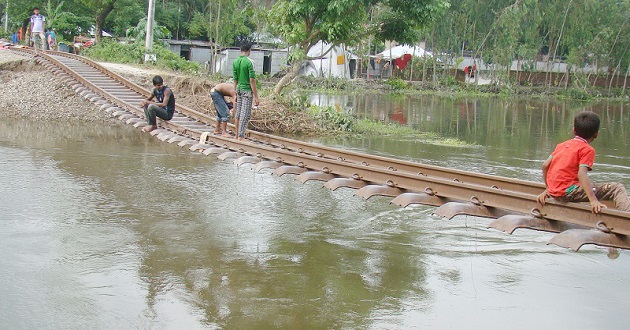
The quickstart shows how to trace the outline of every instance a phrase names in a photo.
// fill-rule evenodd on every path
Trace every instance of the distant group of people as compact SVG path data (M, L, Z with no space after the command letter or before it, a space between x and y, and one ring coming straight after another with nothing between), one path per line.
M17 33L12 34L12 42L16 44L25 39L28 46L32 46L36 49L47 50L57 50L57 38L54 28L46 29L46 21L45 16L41 14L39 8L35 7L33 10L33 15L29 18L26 33L22 34L23 28L21 27Z
M234 125L236 129L235 140L244 140L253 105L258 106L259 100L253 63L249 57L251 53L251 44L244 42L240 48L241 55L233 63L233 83L220 83L213 87L210 92L217 114L217 125L213 133L225 137L232 137L227 128L230 117L230 110L234 109ZM152 82L154 86L151 96L142 102L148 125L142 130L149 133L157 128L157 117L166 120L171 120L174 114L175 106L175 96L169 87L164 85L162 77L155 76Z

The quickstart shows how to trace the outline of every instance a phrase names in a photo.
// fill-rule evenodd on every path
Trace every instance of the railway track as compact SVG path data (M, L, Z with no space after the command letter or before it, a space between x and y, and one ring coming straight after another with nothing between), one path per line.
M159 139L208 155L214 155L222 160L232 159L236 165L250 165L257 172L267 169L278 175L293 174L302 183L312 180L325 182L324 186L332 190L342 187L356 189L356 194L366 199L376 195L392 197L392 203L404 207L415 204L436 206L435 214L449 219L459 215L470 215L496 219L488 226L512 234L518 227L558 233L548 243L577 250L585 244L589 244L630 249L630 213L609 208L596 215L591 213L588 205L573 203L562 203L551 200L544 207L536 203L536 197L545 187L540 183L458 170L331 148L247 130L244 142L211 134L217 119L212 116L178 104L173 120L159 122L160 128L149 133ZM86 58L68 53L52 52L37 52L27 49L12 49L32 58L54 72L82 97L98 105L110 115L136 127L145 126L144 112L138 105L150 92Z

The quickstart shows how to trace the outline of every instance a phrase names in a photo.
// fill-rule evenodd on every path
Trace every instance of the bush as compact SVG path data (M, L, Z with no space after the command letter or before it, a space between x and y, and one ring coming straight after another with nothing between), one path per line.
M569 98L577 100L584 100L582 101L588 100L592 98L589 94L589 93L582 89L575 88L571 88L563 92L562 95L563 95Z
M137 43L126 44L108 40L103 41L85 50L82 54L96 60L127 64L142 64L144 61L145 47ZM160 45L154 45L153 52L157 58L157 66L163 68L190 73L198 73L202 70L198 63L185 60L176 54Z
M338 110L333 107L323 107L311 105L309 108L309 110L314 119L315 119L322 130L331 131L350 131L353 129L354 123L353 119L349 116Z
M407 82L399 78L389 78L386 82L386 84L390 86L395 90L400 90L407 89L409 86Z

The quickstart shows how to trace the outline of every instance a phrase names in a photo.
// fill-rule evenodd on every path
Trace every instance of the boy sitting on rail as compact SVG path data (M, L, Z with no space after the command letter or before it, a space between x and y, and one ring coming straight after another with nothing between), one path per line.
M598 200L613 200L616 208L623 211L630 212L630 199L624 186L618 182L593 185L590 181L587 174L592 168L595 157L595 149L589 144L597 138L600 124L600 120L595 113L588 111L581 111L574 117L574 138L557 145L555 149L548 159L542 164L543 179L546 185L545 191L538 196L538 202L544 206L546 197L552 197L562 202L582 202L589 201L593 213L598 213L607 206L603 204Z
M155 76L152 80L154 87L152 94L148 99L141 102L141 105L144 109L147 121L149 125L141 129L145 132L150 132L157 129L157 117L158 117L164 120L171 120L174 114L175 106L175 97L169 87L163 85L163 78L160 76ZM156 98L157 102L152 102L153 98Z

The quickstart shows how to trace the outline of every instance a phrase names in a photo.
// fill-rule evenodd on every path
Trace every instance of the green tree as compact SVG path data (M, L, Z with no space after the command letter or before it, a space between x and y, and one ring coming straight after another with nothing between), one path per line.
M274 94L279 95L284 87L296 77L309 49L320 40L334 44L345 43L354 43L365 31L363 24L366 17L366 1L356 0L295 0L291 1L283 0L276 3L271 10L269 18L274 31L285 39L288 44L296 46L291 50L292 66L288 73L279 81L274 89Z

